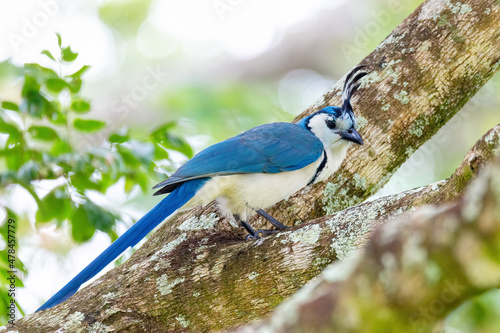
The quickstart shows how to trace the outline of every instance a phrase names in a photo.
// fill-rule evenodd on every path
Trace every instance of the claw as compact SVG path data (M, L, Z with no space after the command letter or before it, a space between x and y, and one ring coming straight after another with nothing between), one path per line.
M290 229L290 227L286 227L286 225L284 228L280 229L262 230L260 230L256 231L256 234L261 234L262 236L262 237L274 234L279 233L285 230Z
M280 232L280 230L272 229L274 230L259 230L255 233L260 234L262 234L262 236L266 236Z
M250 234L246 236L246 241L251 240L257 240L261 238L258 234L258 232L256 232L255 235L250 235Z

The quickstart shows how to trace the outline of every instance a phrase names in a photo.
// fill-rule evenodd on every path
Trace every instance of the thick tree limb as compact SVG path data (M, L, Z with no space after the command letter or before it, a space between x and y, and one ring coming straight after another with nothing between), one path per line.
M319 272L328 264L366 238L355 234L343 253L332 245L333 238L338 243L342 233L348 238L353 231L352 227L361 220L354 210L344 211L352 217L342 224L323 219L295 230L256 242L244 242L242 234L214 214L214 204L191 212L175 216L166 223L124 264L108 273L64 303L50 310L28 316L18 321L16 328L21 332L76 331L80 329L126 331L197 331L225 329L260 319ZM342 170L335 175L330 183L309 187L277 205L272 212L278 219L290 225L340 210L358 203L381 187L410 154L440 128L499 68L500 5L494 1L470 0L458 3L433 0L426 2L407 19L363 62L371 65L370 74L355 102L355 108L360 115L361 131L366 143L363 149L351 150ZM339 103L338 84L317 107ZM255 228L263 225L262 221L252 221ZM379 222L384 216L375 214ZM447 201L458 195L458 190ZM372 229L367 225L367 233Z
M371 201L360 204L337 213L313 220L313 224L324 221L331 226L333 234L327 238L332 241L331 246L337 259L343 259L353 251L362 247L373 231L379 226L402 215L412 212L417 208L427 205L440 205L449 203L461 197L470 182L487 163L491 162L500 150L500 123L486 133L467 153L462 163L448 179L397 194L387 196Z
M277 308L270 318L261 324L236 330L242 332L431 332L449 312L469 297L500 286L500 158L494 165L490 165L469 188L463 200L443 207L426 207L408 217L391 222L376 230L365 249L344 261L332 264L317 278Z
M43 312L41 316L29 316L19 321L16 326L20 331L36 328L37 332L49 332L58 329L77 313L82 314L77 318L92 318L96 322L87 322L82 319L74 328L91 328L102 323L111 330L140 330L147 323L151 329L176 331L189 323L189 330L200 331L229 328L263 316L330 263L360 248L376 227L390 219L412 211L417 207L430 203L447 203L459 197L470 181L485 164L493 159L495 151L500 150L500 124L481 138L467 154L461 165L449 179L427 186L361 204L338 213L320 218L289 231L255 242L240 242L232 240L230 235L221 235L209 230L199 230L199 234L189 240L184 232L175 240L169 243L141 248L128 262L108 273L100 280L61 306L64 310ZM190 224L201 226L209 220L206 215L191 218ZM218 307L205 307L207 300ZM246 313L243 309L253 309Z

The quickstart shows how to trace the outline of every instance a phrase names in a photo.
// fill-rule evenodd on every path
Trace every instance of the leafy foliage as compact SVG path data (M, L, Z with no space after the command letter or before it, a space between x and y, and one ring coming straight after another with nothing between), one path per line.
M6 208L6 218L0 225L0 236L3 241L5 241L5 248L1 250L0 261L0 293L0 307L5 310L0 312L0 324L2 325L7 322L10 318L7 317L11 300L17 298L18 294L18 290L24 286L19 276L28 272L22 261L17 258L18 244L16 237L9 232L16 229L16 221L19 221L18 217L15 212L10 209ZM24 312L17 302L15 304L23 316ZM16 276L15 281L11 280L12 274ZM15 287L11 284L14 282ZM13 294L13 298L9 297ZM11 228L13 225L14 229Z
M102 120L92 119L85 116L92 108L92 102L80 94L82 77L90 66L83 66L77 71L68 75L61 75L61 67L76 60L79 55L68 46L63 47L61 37L57 34L60 54L55 56L47 50L41 52L53 62L53 69L34 63L26 64L21 68L5 63L0 64L0 68L12 67L8 73L19 73L23 80L19 101L2 101L0 112L0 146L0 185L6 195L15 186L22 186L38 204L34 222L35 226L54 224L61 226L64 222L70 227L72 238L78 243L87 242L98 230L108 234L113 240L117 238L115 223L121 219L118 212L109 210L92 201L89 196L89 191L96 191L103 194L121 179L125 178L125 190L128 194L138 185L144 192L148 191L157 167L155 161L162 160L162 166L170 166L169 151L176 150L190 158L193 153L189 143L169 132L176 125L172 123L161 125L150 134L135 138L129 130L120 129L113 132L111 125ZM38 181L57 180L58 185L42 198L37 191ZM20 220L22 212L16 212L10 207L4 207L7 217L0 226L2 239L7 240L3 230L9 218ZM8 304L6 276L0 276L0 306ZM25 265L17 258L16 263L18 271L26 273ZM5 267L6 255L0 258L0 266ZM7 318L0 318L1 323Z

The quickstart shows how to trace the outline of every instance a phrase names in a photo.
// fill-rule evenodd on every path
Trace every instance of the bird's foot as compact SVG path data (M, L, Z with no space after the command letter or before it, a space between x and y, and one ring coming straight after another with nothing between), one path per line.
M250 235L250 234L246 236L246 241L251 240L257 240L261 238L258 234L258 233L257 231L254 235Z
M263 238L264 237L272 234L275 234L281 231L282 230L275 229L271 229L273 230L259 230L258 229L257 234L261 234Z
M269 220L268 217L272 220L272 224L274 225L276 229L268 230L260 230L256 231L245 221L240 220L236 215L235 218L238 219L241 224L246 230L246 231L250 234L246 236L246 240L257 240L261 238L261 234L263 237L280 232L281 231L289 229L290 228L286 226L277 221L273 218L271 217L261 210L262 211L258 212L260 214L265 217Z
M260 239L261 237L265 237L269 235L275 234L291 228L284 226L284 228L274 229L268 230L264 229L256 231L255 233L257 238L254 237L256 236L250 235L247 236L247 240L250 239Z
M244 227L249 234L248 236L247 234L246 240L256 240L261 238L258 233L259 232L255 232L255 230L245 221L240 220L241 225Z

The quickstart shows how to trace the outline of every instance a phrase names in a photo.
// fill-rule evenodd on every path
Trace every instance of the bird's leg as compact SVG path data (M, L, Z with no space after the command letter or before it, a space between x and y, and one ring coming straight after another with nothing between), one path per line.
M256 212L270 222L276 229L272 230L259 230L255 233L260 234L262 234L262 236L266 236L268 235L277 233L277 232L289 229L289 227L281 223L261 209L257 210L256 211Z
M249 234L246 239L248 240L250 238L256 239L260 239L261 238L257 232L245 221L241 220L237 214L233 215L233 216L237 222L239 221L240 223L246 230Z
M289 228L289 227L281 223L264 211L265 210L260 209L256 211L256 212L270 222L276 229L280 230L284 230Z

